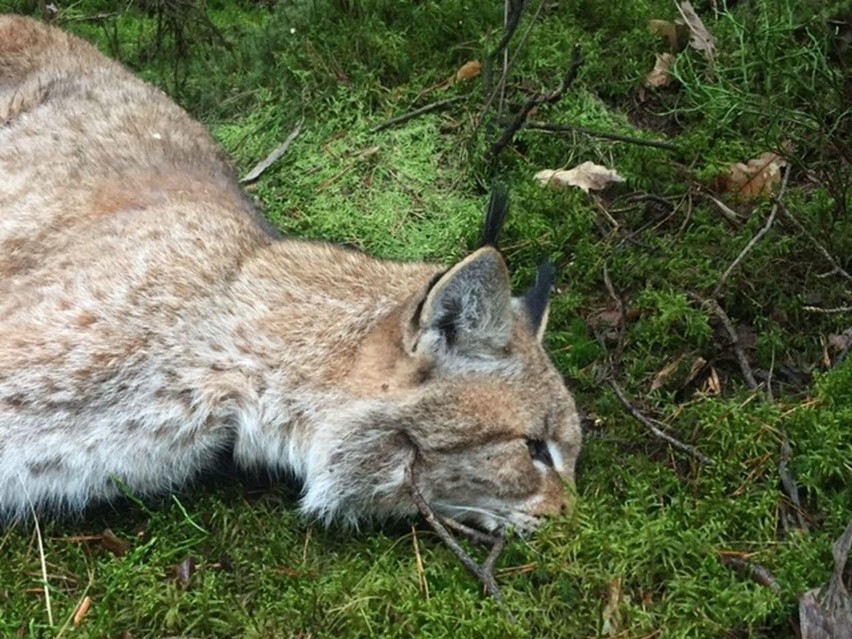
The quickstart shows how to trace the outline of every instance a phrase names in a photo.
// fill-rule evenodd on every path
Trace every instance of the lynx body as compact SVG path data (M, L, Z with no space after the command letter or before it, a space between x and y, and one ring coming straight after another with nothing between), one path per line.
M331 245L280 239L260 219L240 191L229 164L205 130L159 90L139 80L81 40L30 19L0 15L0 518L77 509L120 495L120 484L139 494L162 492L186 482L225 450L241 465L289 472L304 482L303 511L327 521L404 516L416 512L405 481L405 468L413 463L419 490L437 511L491 530L511 526L527 532L563 508L581 441L574 402L541 346L549 284L512 299L504 259L486 245L446 271L435 264L387 262Z

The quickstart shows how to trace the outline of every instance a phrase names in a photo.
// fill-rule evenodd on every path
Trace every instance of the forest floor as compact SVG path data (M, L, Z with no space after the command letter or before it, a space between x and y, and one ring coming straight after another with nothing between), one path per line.
M537 262L549 255L560 268L546 344L587 417L574 513L549 523L535 538L511 540L495 571L505 599L496 603L427 527L411 521L355 531L322 527L298 514L298 487L221 474L162 500L131 501L90 512L82 520L42 522L43 553L31 522L0 531L0 636L7 637L550 637L797 637L799 596L827 582L833 570L832 546L852 517L852 270L852 7L847 1L751 0L695 3L696 17L669 0L530 0L505 48L500 46L515 5L467 0L321 0L296 2L154 1L53 3L12 0L13 10L38 15L94 41L206 123L244 176L303 122L287 153L247 187L270 221L287 234L345 243L386 258L453 262L477 243L490 184L497 179L511 186L512 211L501 243L519 289L532 283ZM540 170L571 170L589 161L598 167L538 180ZM387 121L425 106L433 109L395 123ZM41 558L47 567L50 604L44 598ZM659 438L632 410L675 442Z

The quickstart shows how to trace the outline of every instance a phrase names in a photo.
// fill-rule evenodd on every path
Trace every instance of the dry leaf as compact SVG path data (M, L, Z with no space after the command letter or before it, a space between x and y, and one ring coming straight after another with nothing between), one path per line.
M773 152L765 152L758 157L750 160L746 164L739 162L732 165L727 175L722 175L720 181L723 189L734 194L741 200L750 201L758 197L770 195L776 185L782 181L781 170L787 163L784 158Z
M712 66L715 59L715 39L709 32L695 11L690 2L685 0L678 5L678 9L686 24L690 32L690 39L689 43L691 47L703 53Z
M849 350L852 345L852 328L849 328L838 334L832 334L827 337L827 346L831 348L836 353L841 353Z
M541 170L533 176L543 185L548 185L557 189L573 186L577 187L588 193L591 190L601 190L613 182L621 182L625 181L616 171L588 161L570 170Z
M702 357L698 356L694 361L691 366L689 373L683 385L687 385L694 381L695 379L704 368L708 362Z
M621 610L624 599L621 577L616 577L609 582L608 591L608 600L602 613L602 626L603 633L607 636L612 636L618 634L623 624L622 614Z
M672 79L671 72L675 59L675 56L669 53L656 54L656 60L654 68L646 75L645 82L645 86L658 88L669 85Z
M711 394L717 395L721 394L721 382L717 372L714 367L710 367L710 372L704 384L705 391Z
M83 621L85 617L88 613L90 609L92 601L91 596L85 596L78 607L73 616L73 622L74 626L79 626Z
M679 368L686 355L685 354L681 354L662 369L655 375L650 388L650 393L664 386Z
M102 534L100 541L103 548L117 556L122 556L132 549L132 543L120 538L110 529L105 529Z
M459 68L455 75L455 81L458 82L475 78L481 73L481 63L477 60L470 60Z
M801 635L803 639L847 639L852 636L852 597L847 589L843 578L852 545L852 520L843 533L833 544L832 551L834 562L834 570L826 587L809 590L801 597L799 610Z
M185 590L189 588L192 577L196 570L196 562L190 557L174 567L174 577L177 584L181 589Z
M674 22L663 20L651 19L648 24L649 31L654 34L658 35L667 39L672 52L678 53L684 49L687 44L689 35L689 30L681 20L675 20Z

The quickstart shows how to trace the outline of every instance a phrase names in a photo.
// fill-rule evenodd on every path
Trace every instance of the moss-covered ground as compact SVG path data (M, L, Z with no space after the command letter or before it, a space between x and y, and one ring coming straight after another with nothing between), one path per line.
M680 17L670 0L531 0L509 45L510 70L489 109L483 76L446 85L467 60L487 60L503 34L504 4L469 0L138 1L15 2L13 10L42 15L87 38L166 91L210 128L244 175L304 118L303 131L283 157L249 188L270 220L287 234L343 242L386 258L454 261L476 244L489 185L495 177L511 185L513 210L501 243L519 288L532 282L536 262L549 254L560 268L547 344L588 418L585 450L579 465L576 510L530 539L514 540L498 562L505 603L497 605L429 529L415 522L361 530L325 529L297 513L298 487L221 473L162 500L128 501L72 521L41 522L52 622L43 591L39 545L31 521L0 531L0 637L628 637L796 637L798 595L828 580L832 543L852 517L852 361L842 332L852 326L852 167L852 5L846 1L752 0L696 3L696 10L716 40L715 58L649 31L649 21ZM609 135L521 130L495 159L488 150L529 97L557 89L577 43L584 57L577 78L560 100L540 105L530 119ZM720 174L767 151L784 155L788 184L760 197L738 196ZM626 179L599 192L542 188L532 177L539 169L577 166L586 160L615 169ZM621 386L635 408L716 463L707 465L650 434L616 398L609 381ZM450 106L374 133L373 126L417 107L456 96ZM677 53L668 86L643 87L657 54ZM776 590L731 567L730 556L772 572ZM698 298L715 298L737 336L740 359L719 313ZM725 279L722 275L763 227L769 228ZM494 56L491 86L498 86L505 58ZM798 486L798 503L782 485L781 472ZM77 626L72 619L87 596L91 605ZM665 141L666 147L640 145L635 140ZM757 388L750 387L743 369L751 369ZM102 541L107 528L121 541Z

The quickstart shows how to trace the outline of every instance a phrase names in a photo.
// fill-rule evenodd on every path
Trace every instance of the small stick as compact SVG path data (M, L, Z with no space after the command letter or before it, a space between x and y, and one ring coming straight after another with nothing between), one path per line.
M793 223L808 239L826 259L832 266L835 272L852 282L852 275L843 269L838 262L827 250L792 214L783 203L780 199L776 198L776 203L785 217Z
M778 466L778 471L782 486L794 507L799 526L803 530L808 530L807 522L802 514L803 510L800 499L798 488L788 466L793 456L792 449L786 434L782 432L782 441L780 451Z
M516 133L521 129L532 109L545 103L553 103L559 100L565 92L569 90L576 78L584 60L581 54L581 49L579 45L575 45L570 66L566 72L559 87L550 93L530 96L525 104L506 128L499 140L492 144L490 151L492 157L496 157L511 141Z
M286 152L292 143L301 132L304 119L303 117L297 125L284 141L265 158L254 167L247 175L240 179L240 183L249 183L259 178L270 166L281 158Z
M501 538L497 536L487 534L468 526L448 517L439 517L440 521L448 528L456 532L465 536L473 542L485 545L495 545Z
M415 553L416 567L418 575L418 579L423 593L426 599L428 600L430 596L428 584L426 579L424 565L419 547L415 525L411 525L413 545Z
M679 151L679 147L672 143L656 140L648 140L624 135L605 132L567 124L561 124L538 121L529 121L525 123L524 128L528 130L537 130L558 133L579 133L587 136L627 143L639 146L643 146L673 151Z
M619 400L633 417L647 428L655 436L667 442L674 447L687 453L707 465L714 465L715 462L692 446L682 442L658 428L654 422L638 410L629 400L621 387L613 379L609 379L609 383Z
M777 215L781 199L787 186L790 170L785 172L778 196L775 200L769 216L764 226L759 230L725 271L714 289L711 296L716 298L730 275L757 243L771 228Z
M502 595L493 573L494 565L506 542L503 538L499 538L492 548L487 559L481 566L464 550L441 522L438 516L425 500L417 487L412 465L406 467L406 478L413 501L425 519L444 543L459 559L468 570L482 582L487 592L498 602L504 601Z
M709 308L717 317L722 323L727 332L744 377L750 389L754 391L758 390L759 386L755 379L749 363L740 342L739 337L731 320L715 299L709 298L706 299L694 293L689 292L688 295L703 306Z
M828 308L823 307L809 306L803 306L803 310L810 312L824 314L835 314L848 313L852 312L852 306L844 306Z
M506 79L509 72L513 67L517 57L524 46L533 27L537 21L540 14L544 6L546 0L541 0L538 7L511 58L504 66L501 76L496 86L487 97L477 117L474 127L474 131L478 130L487 112L497 95L505 86ZM484 76L484 86L487 90L490 83L490 78L485 77L490 71L487 66Z
M376 133L396 125L406 122L419 116L425 114L432 112L461 101L467 98L467 95L458 95L453 97L433 102L424 106L382 122L370 129L369 133Z
M729 555L724 555L721 560L725 565L739 572L747 575L756 582L771 589L775 594L781 594L782 590L775 577L770 571L760 564L755 563L741 558Z
M39 554L39 555L46 609L48 618L48 623L50 627L54 626L47 571L46 560L41 532L35 508L30 503L30 508L32 513Z

